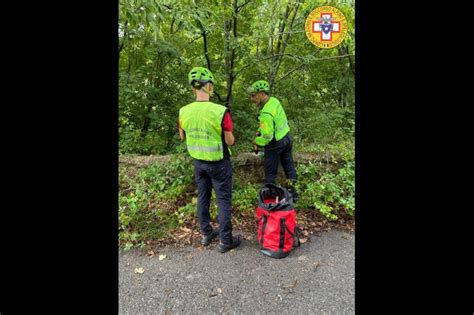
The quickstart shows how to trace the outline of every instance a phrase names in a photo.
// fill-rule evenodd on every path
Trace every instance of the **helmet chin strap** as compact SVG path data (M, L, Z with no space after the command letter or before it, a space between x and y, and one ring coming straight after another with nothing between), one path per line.
M214 96L212 95L214 94L212 90L211 93L204 85L201 89L210 96Z
M268 96L266 97L259 102L258 105L259 107L265 103L268 99L269 97Z

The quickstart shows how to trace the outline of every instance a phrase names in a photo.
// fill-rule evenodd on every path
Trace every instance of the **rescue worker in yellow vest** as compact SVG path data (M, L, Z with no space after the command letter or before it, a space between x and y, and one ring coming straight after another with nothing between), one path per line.
M292 155L292 140L289 132L290 130L285 112L278 99L269 95L270 91L270 87L267 81L263 80L258 80L249 87L250 99L260 110L258 118L260 125L253 141L254 146L265 147L264 156L265 182L274 184L278 173L278 166L281 161L286 177L289 181L288 190L292 194L294 203L299 198L295 188L297 178Z
M188 152L194 160L195 179L198 187L198 200L197 211L202 236L201 244L205 246L210 244L213 238L219 235L220 241L217 250L222 253L238 246L241 241L240 234L238 237L232 236L231 212L232 208L232 169L229 146L233 145L235 141L232 131L232 121L228 109L224 106L213 103L208 100L213 93L214 77L210 70L202 67L195 67L189 72L188 79L197 100L181 108L179 112L178 126L181 139L186 142ZM213 187L215 192L218 206L218 212L219 232L210 225L210 215L209 211L212 189Z

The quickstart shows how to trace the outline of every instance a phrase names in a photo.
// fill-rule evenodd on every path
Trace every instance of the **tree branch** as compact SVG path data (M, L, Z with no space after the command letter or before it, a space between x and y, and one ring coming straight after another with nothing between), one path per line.
M250 0L247 1L241 5L237 7L236 12L238 12L246 5L252 1Z
M207 39L206 32L201 23L202 30L203 44L204 52L207 64L207 68L212 72L210 60L208 54L207 43ZM217 93L214 89L214 94L216 95L220 102L227 102L219 95L221 94Z
M271 71L269 81L270 89L271 91L276 76L282 60L283 56L282 56L277 59L275 67L273 67ZM293 26L295 18L297 14L300 3L299 1L296 5L292 19L290 23L289 30L293 29ZM280 53L284 53L285 50L287 46L289 40L290 34L287 34L284 40L283 45L280 50L276 52ZM284 26L283 29L279 32L283 34L284 28ZM287 11L288 13L289 8L289 4L288 3ZM289 15L285 17L285 21L287 20L286 19ZM279 43L280 45L280 41L279 39Z
M172 35L174 33L174 29L173 29L175 21L175 17L173 14L173 16L170 27L170 34Z
M349 62L349 66L352 73L355 75L355 71L354 64L349 54L348 58ZM345 46L346 45L341 45L342 49L342 52L348 54L349 52L349 47Z
M212 71L211 69L211 65L210 60L208 54L207 43L207 39L206 32L203 28L202 30L203 44L205 59L206 57L207 65L209 70Z
M297 67L291 70L274 82L274 84L275 84L292 73L297 70L299 69L308 63L310 61L305 61ZM318 49L313 55L314 56L318 54L322 49Z
M354 54L348 54L344 55L336 56L320 58L313 60L314 61L320 61L325 60L342 58L350 56L354 56ZM289 75L300 68L308 63L309 62L306 62L293 69L277 80L273 83L276 83ZM320 51L319 49L318 52Z
M265 60L272 59L279 56L292 56L296 58L301 60L305 58L289 53L282 53L284 54L279 54L266 57L255 61L256 62L260 62ZM254 63L250 63L243 66L239 71L238 70L234 76L234 78L239 74L246 68L247 68L253 64Z
M125 21L124 26L124 33L123 37L122 42L120 45L119 50L119 55L122 50L124 46L124 43L128 34L127 33L128 25L128 21L129 20Z
M235 77L233 73L235 61L235 46L230 47L230 41L235 42L237 37L237 13L238 5L237 7L238 0L233 0L233 6L232 15L227 25L226 30L227 34L226 35L226 39L228 40L227 45L228 49L230 49L230 57L227 53L226 63L227 75L227 89L226 104L229 109L232 109L233 104L232 91L234 80ZM232 31L232 36L230 35Z
M290 8L290 3L288 3L285 14L284 19L280 21L279 34L280 34L278 37L276 51L278 53L280 53L281 44L283 37L284 30L286 25L286 20L287 20L289 16L291 11Z
M342 58L350 56L354 56L356 54L346 54L344 55L340 55L336 56L326 57L315 59L315 61L327 60L331 59L335 59Z
M220 96L221 95L216 92L216 91L212 92L215 94L220 102L226 103L226 100L225 100Z

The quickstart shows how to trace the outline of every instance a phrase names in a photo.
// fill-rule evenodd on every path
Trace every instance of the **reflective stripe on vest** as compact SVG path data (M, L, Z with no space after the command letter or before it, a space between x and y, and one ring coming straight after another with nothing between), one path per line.
M218 146L216 147L212 147L194 146L189 145L186 147L190 150L200 151L205 152L212 152L219 151L222 149Z

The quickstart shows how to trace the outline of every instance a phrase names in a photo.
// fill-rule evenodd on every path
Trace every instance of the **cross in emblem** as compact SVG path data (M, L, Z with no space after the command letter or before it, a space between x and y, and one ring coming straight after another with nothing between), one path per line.
M332 41L332 33L339 33L340 31L340 22L331 22L335 19L333 18L332 17L332 13L321 13L321 18L320 18L316 21L312 21L312 27L313 25L312 32L315 33L320 33L321 35L321 41Z

